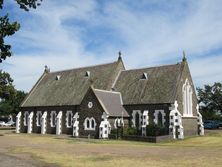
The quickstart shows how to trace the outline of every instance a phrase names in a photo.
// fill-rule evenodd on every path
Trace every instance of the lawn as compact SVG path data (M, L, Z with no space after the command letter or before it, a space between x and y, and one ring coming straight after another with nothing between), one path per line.
M208 131L205 137L190 137L183 140L160 143L157 144L151 143L140 142L109 140L79 139L70 138L66 136L44 135L46 136L31 134L33 135L5 133L0 138L0 153L4 152L11 156L19 157L20 159L38 161L43 162L49 166L80 167L93 167L97 166L116 167L120 166L123 167L136 166L141 167L146 166L171 167L199 166L203 167L212 166L222 166L222 130L217 130L213 131Z

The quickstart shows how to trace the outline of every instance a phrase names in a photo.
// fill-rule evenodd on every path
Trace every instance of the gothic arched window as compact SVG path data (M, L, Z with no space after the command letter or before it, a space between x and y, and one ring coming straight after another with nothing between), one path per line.
M51 127L55 127L56 125L56 114L57 116L56 111L51 111Z
M24 114L24 126L27 126L28 122L28 120L29 112L27 110Z
M72 127L73 123L72 118L73 120L73 114L71 110L70 110L66 112L66 125L68 128Z
M159 112L158 115L158 124L159 126L163 126L163 117L161 112Z
M89 118L87 117L84 122L84 126L85 128L83 129L88 130L95 130L96 126L96 122L94 118L93 117Z
M188 80L187 78L183 86L183 115L186 116L190 116L194 115L192 113L192 93L193 95L192 87L188 81Z
M41 126L41 122L42 112L41 111L37 111L36 116L36 124L37 126Z

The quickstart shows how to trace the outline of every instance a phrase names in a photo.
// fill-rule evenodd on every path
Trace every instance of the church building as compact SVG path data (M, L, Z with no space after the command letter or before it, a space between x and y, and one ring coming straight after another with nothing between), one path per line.
M160 124L168 129L168 133L175 139L182 139L186 136L195 135L204 135L202 117L199 110L195 89L185 55L181 62L175 64L137 69L126 70L120 54L118 60L110 63L86 67L53 72L46 66L42 75L33 87L21 105L21 109L16 118L16 133L24 133L57 134L55 135L66 134L76 137L108 138L111 130L116 129L119 124L125 128L130 127L135 127L141 131L141 136L146 136L147 129L147 125L152 124Z

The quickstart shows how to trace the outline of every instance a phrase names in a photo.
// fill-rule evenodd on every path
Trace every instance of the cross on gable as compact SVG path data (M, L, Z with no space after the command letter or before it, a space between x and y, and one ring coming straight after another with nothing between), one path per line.
M174 103L175 110L177 110L178 106L178 104L176 100Z
M75 114L73 118L77 121L77 120L79 117L78 112L76 113Z
M107 120L108 116L104 111L102 117L103 120Z

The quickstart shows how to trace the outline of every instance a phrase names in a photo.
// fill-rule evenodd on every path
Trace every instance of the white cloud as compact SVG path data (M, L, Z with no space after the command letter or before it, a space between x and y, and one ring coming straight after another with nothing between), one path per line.
M196 86L201 86L204 84L212 84L217 81L218 82L222 82L222 71L221 64L222 60L222 56L221 54L219 55L212 55L209 57L197 58L190 62L190 69L193 75L193 76Z
M61 1L44 1L41 7L25 15L25 21L22 21L22 29L14 37L13 44L22 51L15 51L15 55L7 60L6 62L13 65L8 66L5 64L4 69L12 74L17 88L20 89L29 90L41 74L45 64L49 65L53 71L56 70L101 63L116 60L118 51L122 49L126 67L131 68L142 66L149 66L166 63L175 63L181 60L182 54L182 50L186 50L191 69L195 82L198 86L204 84L216 81L221 81L222 73L220 69L221 56L209 54L213 50L222 47L222 34L221 30L222 24L222 20L221 1L210 2L206 0L192 1L186 1L171 3L159 3L156 1L141 1L134 4L127 1L107 1L102 4L95 0L79 1L70 1L64 3ZM124 43L119 45L109 39L105 39L104 44L93 46L97 49L88 50L86 46L90 41L97 40L91 38L99 38L99 35L89 34L86 39L81 38L88 32L88 29L94 29L98 34L102 26L111 29L111 37ZM19 15L24 15L19 12L16 13ZM84 22L80 25L78 21ZM210 55L205 58L206 53ZM23 46L27 50L22 50Z

